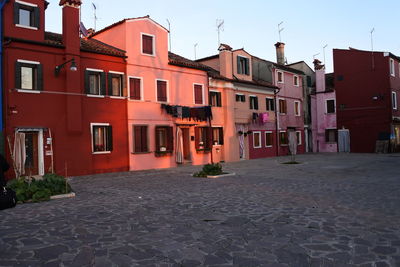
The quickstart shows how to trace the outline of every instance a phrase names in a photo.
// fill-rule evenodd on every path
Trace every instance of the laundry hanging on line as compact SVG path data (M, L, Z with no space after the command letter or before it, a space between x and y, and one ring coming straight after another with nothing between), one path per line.
M212 111L211 106L193 107L188 107L184 106L176 105L161 104L161 109L165 110L167 114L169 114L176 118L193 120L196 121L204 121L211 120L212 118Z

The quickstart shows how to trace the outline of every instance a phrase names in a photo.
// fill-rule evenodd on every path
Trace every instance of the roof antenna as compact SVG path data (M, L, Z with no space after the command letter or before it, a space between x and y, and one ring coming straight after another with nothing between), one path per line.
M196 49L198 45L198 43L195 43L194 46L194 59L196 60L197 59L196 54Z
M374 54L373 45L373 32L375 31L374 26L370 32L371 46L371 50L372 66L372 70L374 70L374 56L373 52Z
M316 56L320 54L321 53L318 53L313 55L313 59L315 59Z
M280 28L280 27L283 23L283 21L281 21L278 25L278 30L279 38L279 42L281 42L281 33L284 29L285 28Z
M218 19L216 20L216 24L218 35L218 47L221 43L220 42L220 31L224 31L224 20L220 19Z
M325 48L329 45L325 44L327 45L323 46L323 52L324 64L326 67L325 54Z
M96 5L92 2L93 11L94 15L94 29L96 32L96 26L98 18L97 17L96 13L97 9Z
M168 29L169 43L169 52L171 52L171 38L170 25L170 21L167 19L166 18L168 25Z

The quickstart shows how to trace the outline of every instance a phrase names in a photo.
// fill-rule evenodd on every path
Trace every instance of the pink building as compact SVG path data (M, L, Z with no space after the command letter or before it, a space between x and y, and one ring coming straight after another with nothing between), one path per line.
M315 94L311 95L311 109L312 121L313 143L313 152L337 152L337 135L336 112L336 98L333 83L333 74L325 74L325 67L319 60L315 59L314 62L316 78L316 89Z
M198 62L209 66L215 70L209 70L210 82L209 80L210 95L210 99L213 99L214 95L219 95L222 103L217 107L211 102L213 109L213 125L223 126L224 140L224 148L220 154L220 159L226 161L236 161L242 159L250 159L264 157L271 157L276 155L276 148L275 98L274 93L277 88L270 83L261 81L257 81L253 79L252 56L243 49L232 50L229 45L221 44L219 48L219 54L198 60Z
M147 16L142 18L125 19L96 32L91 38L110 44L126 52L127 58L126 71L127 77L126 81L128 89L127 103L120 102L127 105L128 115L129 153L129 170L136 170L173 167L185 162L194 165L210 163L212 156L211 152L213 131L210 127L211 109L208 105L208 78L205 66L168 52L168 30Z

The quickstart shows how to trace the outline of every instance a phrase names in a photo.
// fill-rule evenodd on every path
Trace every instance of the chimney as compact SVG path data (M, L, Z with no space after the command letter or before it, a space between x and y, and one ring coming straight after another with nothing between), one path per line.
M59 5L63 7L62 14L62 40L67 54L78 54L80 49L80 39L79 26L80 20L79 16L81 3L81 0L60 0Z
M325 92L326 88L325 79L325 65L322 65L320 60L316 59L314 59L313 64L314 64L315 74L315 80L316 92Z
M285 65L285 60L284 49L285 43L279 42L278 41L275 45L276 49L277 60L277 64L284 65Z
M320 64L322 63L320 60L316 59L315 58L313 62L314 66L314 69L317 70L325 69L325 65Z
M233 48L228 45L224 44L220 44L219 49L218 47L219 53L219 54L220 75L221 75L229 79L233 79L233 58L232 49Z

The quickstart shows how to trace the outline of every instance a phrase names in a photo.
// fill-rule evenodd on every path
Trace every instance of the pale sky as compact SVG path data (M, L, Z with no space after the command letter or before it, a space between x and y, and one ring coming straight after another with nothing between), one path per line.
M278 24L283 21L282 25L281 40L286 44L285 53L288 63L304 60L312 67L313 55L319 54L315 57L323 61L323 46L327 45L325 53L327 72L333 71L332 48L344 48L352 47L365 50L371 50L371 36L370 32L374 27L373 38L373 46L375 51L388 51L400 56L400 20L397 13L400 8L400 0L307 0L303 1L287 0L274 1L266 0L249 0L245 1L233 0L204 0L200 1L188 0L149 0L145 1L123 0L83 0L81 11L82 21L88 29L94 27L94 11L92 3L96 4L98 17L96 29L99 30L122 19L149 15L154 20L168 28L167 18L171 24L172 52L194 60L194 44L198 43L196 51L197 58L205 57L217 54L218 40L216 26L216 19L224 19L224 29L220 35L221 42L228 44L235 49L243 48L251 54L272 61L276 61L275 49L274 44L279 41ZM50 4L46 12L46 30L61 33L61 8L58 4L60 0L48 0Z

